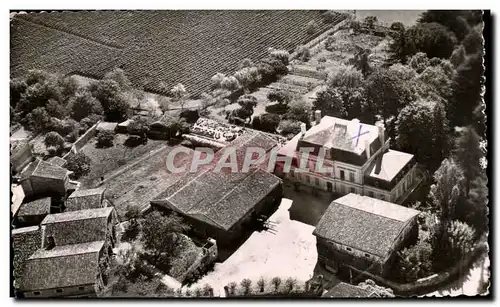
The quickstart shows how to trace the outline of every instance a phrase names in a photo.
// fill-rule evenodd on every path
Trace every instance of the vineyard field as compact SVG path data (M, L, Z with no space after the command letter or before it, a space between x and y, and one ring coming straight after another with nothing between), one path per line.
M115 67L120 67L128 73L132 82L137 86L153 92L162 93L160 83L164 82L169 88L181 81L191 95L197 95L209 89L211 76L218 72L229 74L234 73L242 59L249 58L256 61L266 56L269 47L285 49L291 52L299 45L307 43L342 20L344 16L339 14L335 23L323 23L322 11L301 10L247 11L178 11L103 11L39 13L17 14L11 19L11 76L17 76L35 68L65 74L74 73L99 78L107 71ZM317 25L314 34L308 34L306 30L307 24L313 19Z

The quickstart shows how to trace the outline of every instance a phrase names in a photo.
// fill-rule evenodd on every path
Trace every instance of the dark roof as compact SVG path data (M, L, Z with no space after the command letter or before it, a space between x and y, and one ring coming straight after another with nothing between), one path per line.
M83 285L94 284L99 272L99 252L104 245L104 241L99 241L80 244L57 246L50 250L37 250L26 262L22 277L20 280L20 289L26 291L41 290Z
M210 167L203 169L197 173L189 173L154 198L153 203L166 203L181 213L211 224L221 229L228 230L247 214L255 205L279 185L281 181L278 177L258 168L252 168L245 173L239 171L235 173L227 172L223 169L219 172L213 172L214 164ZM248 147L261 147L267 152L277 145L277 141L258 131L252 130L245 132L232 142L230 146L235 149L238 163L238 170L241 170L245 153ZM222 149L215 154L214 161L219 159L225 149Z
M46 226L44 234L45 235L44 240L49 236L53 237L57 246L71 244L75 244L96 241L105 240L108 228L108 218L113 214L114 208L112 207L106 207L108 208L83 210L77 211L73 211L49 215L45 217L41 224L42 226Z
M13 275L16 280L20 277L22 273L23 263L37 250L41 247L41 232L39 226L34 226L32 227L28 227L13 229L11 234L12 238L13 258Z
M341 282L340 282L323 295L323 297L345 298L356 297L372 297L374 296L372 291L353 285L347 283Z
M99 188L91 189L83 189L77 190L70 195L67 200L66 205L66 211L72 211L89 209L98 208L102 208L103 206L104 193L106 189L103 187Z
M319 237L372 254L384 257L388 254L394 242L405 227L407 222L419 214L419 211L377 199L351 193L332 202L314 230L313 234Z
M31 163L21 175L21 180L24 180L32 176L45 178L60 179L62 180L65 179L68 173L68 170L59 166L53 165L48 162L38 159Z
M63 167L66 162L66 160L60 157L56 156L55 156L51 158L46 161L51 164L56 166Z
M50 213L51 199L50 197L46 197L44 198L38 199L21 205L18 211L17 216L30 216L48 214Z

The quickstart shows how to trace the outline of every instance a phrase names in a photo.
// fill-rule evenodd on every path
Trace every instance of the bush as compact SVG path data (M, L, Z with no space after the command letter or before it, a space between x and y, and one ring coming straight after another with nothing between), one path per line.
M336 19L338 14L334 11L328 10L330 11L324 12L322 16L325 23L333 23Z
M194 293L196 297L200 297L202 296L202 292L201 288L197 287L196 287L194 291Z
M206 296L211 296L209 297L213 296L213 289L209 284L205 284L203 288L203 295Z
M243 289L243 294L246 295L250 294L251 290L252 281L249 279L243 279L240 284Z
M79 152L68 157L65 167L74 173L71 176L72 178L77 179L88 174L90 171L90 165L91 161L90 158L83 153Z
M366 18L365 16L364 22L367 24L368 28L373 29L378 20L376 16L367 16Z
M98 133L97 138L97 142L98 146L103 147L113 147L114 133L110 131L102 131Z
M256 116L253 120L252 125L254 129L267 132L274 133L275 133L277 127L278 127L280 120L279 116L275 114L265 113L258 116Z
M129 242L133 241L138 237L140 229L139 227L139 223L134 219L131 219L129 223L124 231L121 239L123 240L121 241Z
M306 62L310 60L311 56L309 48L306 47L306 46L300 45L302 46L298 46L296 50L297 54L297 56L301 61Z

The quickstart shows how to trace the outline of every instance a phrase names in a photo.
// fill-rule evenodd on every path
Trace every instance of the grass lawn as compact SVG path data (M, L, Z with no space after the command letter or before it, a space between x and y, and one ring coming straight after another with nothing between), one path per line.
M102 176L106 177L106 175L118 168L127 164L146 153L156 149L167 142L159 140L148 140L147 145L139 145L135 147L129 147L124 144L128 137L127 135L121 134L116 134L114 140L114 146L107 148L96 148L96 138L92 139L80 150L91 159L91 170L89 174L79 179L81 182L83 187L93 187L99 183Z
M197 287L202 287L208 282L214 289L214 295L217 296L224 291L223 287L231 282L239 283L246 278L251 280L255 292L257 288L257 282L260 277L264 278L268 287L272 278L277 276L282 279L282 287L287 277L296 278L299 286L304 287L304 283L311 277L317 261L316 240L312 234L314 227L290 219L289 210L293 201L284 198L279 208L268 220L274 224L273 231L254 232L229 258L222 263L216 263L213 271L209 273L189 288L193 290Z

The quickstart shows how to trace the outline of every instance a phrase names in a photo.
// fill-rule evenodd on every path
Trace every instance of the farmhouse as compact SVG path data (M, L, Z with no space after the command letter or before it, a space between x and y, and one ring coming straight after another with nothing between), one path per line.
M106 241L106 245L112 248L115 243L115 232L113 227L116 223L116 213L113 207L93 209L66 212L48 215L41 223L42 238L41 247L44 248L52 246L58 246L85 243L95 241Z
M88 189L80 189L75 191L67 198L66 203L66 211L74 211L90 209L94 209L106 207L107 203L104 198L104 195L106 188L100 187L102 188Z
M398 203L402 203L419 182L416 163L413 155L389 149L389 139L385 139L385 129L382 123L371 125L360 123L358 119L348 120L327 116L321 118L321 113L318 109L315 113L315 124L307 132L304 126L302 131L281 148L278 155L292 159L292 164L290 172L283 172L284 164L279 162L275 170L278 175L291 181L322 190L337 194L344 195L348 193L355 193ZM307 167L301 172L296 172L300 165L297 156L298 152L307 148L314 149L309 156ZM317 163L320 159L321 153L324 153L323 165L330 167L331 171L325 172L317 171Z
M396 251L409 244L415 242L418 236L417 218L419 211L377 199L351 193L333 201L319 222L313 233L317 238L318 261L321 266L334 273L349 270L348 265L360 270L367 270L375 274L383 275L387 273Z
M51 249L41 249L37 251L27 259L22 276L19 281L19 291L26 297L60 297L64 296L81 297L95 296L104 286L105 282L101 268L100 263L108 261L104 241L89 242L69 245L57 246Z
M196 173L187 173L181 179L161 193L151 201L152 206L177 212L186 218L200 235L212 237L222 243L228 243L239 236L244 228L252 223L262 215L267 216L271 215L278 207L282 197L282 184L279 178L257 167L250 168L249 172L233 172L227 171L213 172L214 165L205 167ZM261 133L253 130L246 132L231 143L236 152L238 170L240 171L247 147L261 147L267 152L276 146L276 141ZM215 160L219 159L220 151L215 154Z
M50 214L51 204L51 197L46 197L39 199L33 201L22 204L19 209L16 216L16 224L20 226L30 226L39 225L46 216Z
M38 159L31 163L25 168L21 174L20 182L27 198L33 198L41 196L65 196L69 185L69 178L68 176L70 172L66 169Z

